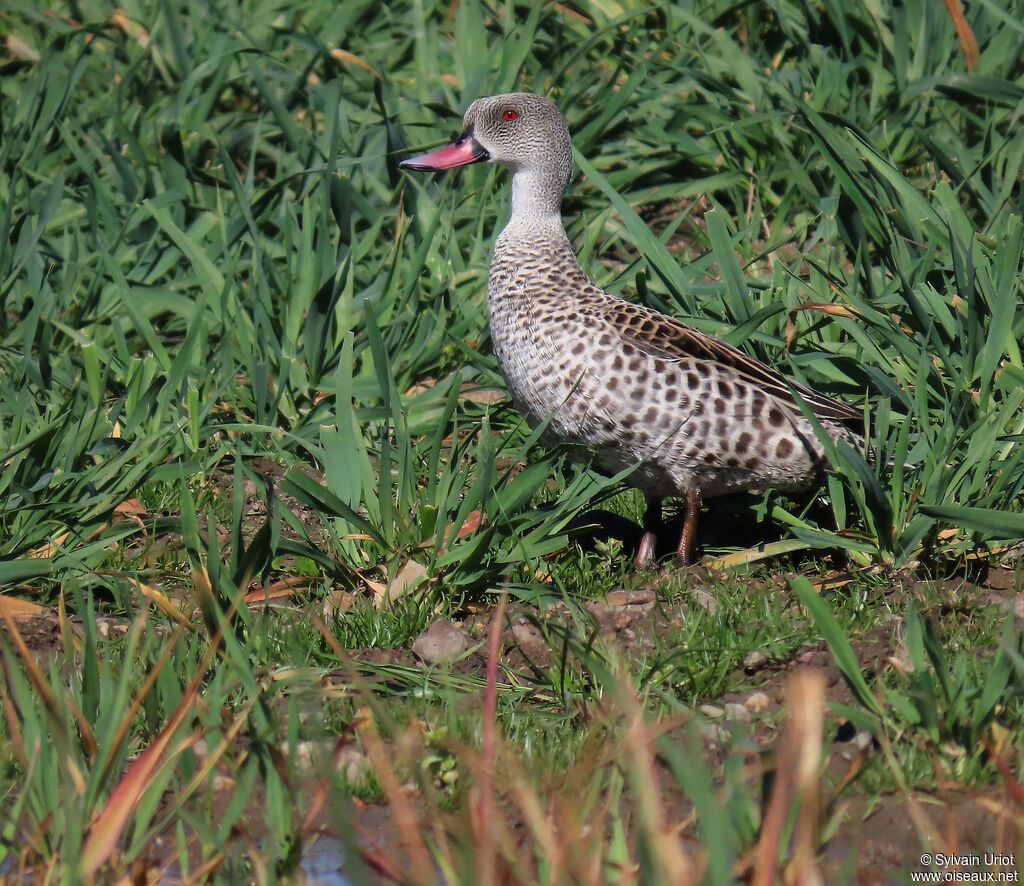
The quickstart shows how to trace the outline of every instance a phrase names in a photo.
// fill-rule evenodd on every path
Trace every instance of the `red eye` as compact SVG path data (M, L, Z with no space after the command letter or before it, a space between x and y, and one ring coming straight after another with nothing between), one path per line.
M510 122L515 120L519 116L517 111L509 109L503 112L503 119Z

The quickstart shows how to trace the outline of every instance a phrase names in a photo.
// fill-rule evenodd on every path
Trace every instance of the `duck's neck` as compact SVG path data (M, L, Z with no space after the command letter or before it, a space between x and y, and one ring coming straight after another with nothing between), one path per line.
M519 170L513 173L511 187L512 194L511 203L511 222L520 222L524 220L549 222L556 219L560 225L560 209L564 188L549 174L544 174L535 170Z
M516 166L508 164L512 172L511 191L511 213L509 227L561 227L561 202L571 176L572 164L570 153L560 157L554 162L541 165Z

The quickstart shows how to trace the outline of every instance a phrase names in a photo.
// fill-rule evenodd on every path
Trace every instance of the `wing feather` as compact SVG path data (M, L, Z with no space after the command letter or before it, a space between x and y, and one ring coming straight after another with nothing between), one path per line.
M819 419L825 419L856 427L863 427L863 415L852 407L787 378L776 370L735 347L689 327L678 321L644 306L618 301L612 309L603 304L602 318L614 328L623 340L649 355L672 361L690 358L710 360L730 368L774 400L799 414L799 407L793 394L794 389Z

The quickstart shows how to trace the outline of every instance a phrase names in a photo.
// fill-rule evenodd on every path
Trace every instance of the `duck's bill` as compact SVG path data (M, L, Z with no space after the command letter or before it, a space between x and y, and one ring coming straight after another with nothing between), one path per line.
M403 169L419 171L441 171L488 160L489 156L487 152L472 136L467 134L453 144L433 152L404 160L398 165Z

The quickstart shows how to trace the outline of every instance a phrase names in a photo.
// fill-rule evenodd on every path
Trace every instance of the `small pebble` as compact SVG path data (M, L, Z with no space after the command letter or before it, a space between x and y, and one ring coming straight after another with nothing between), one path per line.
M750 721L751 717L751 712L742 704L734 702L725 703L724 709L725 719L733 721Z
M704 725L702 732L707 740L710 747L728 743L730 739L730 731L724 725L714 723Z
M623 590L619 589L608 593L602 602L615 606L628 606L653 607L656 601L656 595L654 591L648 589L630 590Z
M852 742L859 750L863 750L869 747L872 742L872 734L866 730L858 730Z
M352 746L346 746L338 750L335 755L334 762L336 771L343 776L346 783L350 785L357 785L363 783L371 769L371 766L367 756Z
M748 670L753 670L758 668L765 664L768 660L766 655L761 650L751 650L745 656L743 664L744 668Z
M525 618L519 618L512 624L512 637L521 653L529 659L538 661L548 659L554 655L550 644L534 623Z
M702 589L696 589L694 592L694 597L696 604L712 615L716 612L719 604L717 599L714 595L707 591Z
M294 749L295 755L295 759L297 766L303 769L307 769L312 766L314 751L314 744L309 741L301 741L296 744ZM286 746L283 751L287 753L288 749Z
M447 619L439 619L414 641L412 648L414 653L427 664L434 664L454 661L468 649L468 641L457 624Z
M746 700L743 705L750 713L755 714L761 713L769 707L771 702L769 697L766 693L758 691L750 695Z

